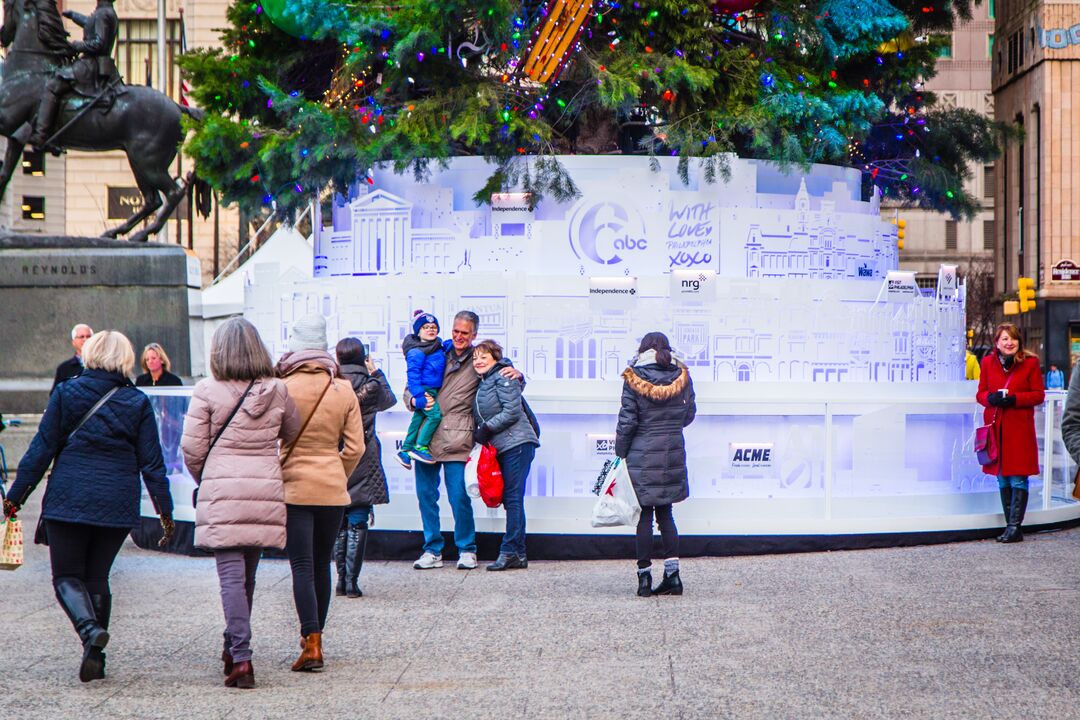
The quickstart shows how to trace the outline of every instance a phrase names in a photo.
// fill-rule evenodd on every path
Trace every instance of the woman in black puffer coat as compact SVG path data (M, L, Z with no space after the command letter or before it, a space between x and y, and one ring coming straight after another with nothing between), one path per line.
M681 596L683 588L679 575L678 536L671 505L687 498L689 494L683 429L693 421L696 414L695 393L687 368L673 358L668 338L663 333L653 332L643 337L637 354L623 374L624 383L616 436L616 455L625 459L630 477L642 509L637 531L639 596L672 594ZM656 588L652 588L651 561L654 513L662 535L665 557L664 579Z
M384 374L368 357L363 343L355 338L347 337L336 345L337 358L341 368L341 377L350 381L358 398L364 430L365 451L359 463L347 481L351 503L345 513L335 546L337 577L336 594L355 598L363 596L358 581L362 566L369 526L373 516L373 505L389 503L387 482L381 459L381 445L376 435L376 413L391 408L398 402Z

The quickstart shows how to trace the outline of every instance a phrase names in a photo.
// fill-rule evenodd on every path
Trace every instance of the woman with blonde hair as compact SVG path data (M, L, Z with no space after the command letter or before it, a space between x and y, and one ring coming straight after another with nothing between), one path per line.
M101 331L89 339L83 348L84 373L60 385L53 391L38 431L20 463L17 476L4 503L4 515L11 518L26 501L52 463L53 467L41 508L43 538L49 546L54 592L81 640L83 653L78 677L84 682L105 677L105 647L110 638L109 631L112 601L109 579L110 569L127 535L140 523L141 478L161 519L166 544L173 531L172 504L153 410L147 396L134 388L129 378L134 366L134 351L128 338L116 331Z
M150 343L144 347L140 360L140 364L144 372L136 378L135 383L136 387L153 386L182 386L183 382L180 377L171 372L171 362L163 347L157 343Z
M280 440L287 445L295 440L301 420L283 382L275 377L272 361L255 327L247 320L233 317L215 331L211 344L210 367L212 376L196 384L185 422L181 445L187 467L199 485L196 507L195 546L214 552L226 625L222 656L226 687L254 688L250 623L256 572L263 548L284 549L286 517L284 489L278 451Z
M326 322L321 315L313 314L298 319L291 329L288 352L277 363L276 370L296 404L302 421L296 440L283 449L282 466L285 492L287 548L292 574L294 599L300 624L302 652L292 666L293 671L317 670L323 667L322 636L328 613L332 592L330 566L335 542L345 509L351 502L347 487L348 480L364 453L365 447L363 426L357 396L350 382L339 377L339 365L327 351Z
M1023 541L1021 528L1028 499L1028 476L1039 474L1040 470L1033 409L1044 402L1044 386L1038 358L1025 350L1019 327L1011 323L1002 323L994 331L994 350L984 355L976 399L984 408L984 424L991 425L997 456L982 468L986 474L996 476L1006 524L1006 530L996 538L998 542L1011 543Z

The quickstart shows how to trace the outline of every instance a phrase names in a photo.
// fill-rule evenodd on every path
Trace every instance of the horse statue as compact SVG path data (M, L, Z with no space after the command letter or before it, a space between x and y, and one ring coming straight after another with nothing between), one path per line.
M181 118L184 114L200 120L203 112L179 105L162 92L148 87L123 84L111 63L112 36L105 43L93 38L91 25L97 14L88 18L73 13L67 14L86 29L86 42L70 44L55 0L3 0L4 16L0 32L0 45L8 50L0 68L0 134L9 140L0 173L0 198L4 193L36 126L35 148L58 152L66 148L94 151L124 150L144 202L139 212L122 224L103 233L105 238L126 235L145 219L153 217L147 226L127 237L133 241L144 241L161 230L195 178L191 173L184 179L174 178L169 171L183 137ZM112 78L102 83L96 72L82 72L88 61L112 66ZM54 108L55 126L37 116L43 100ZM112 33L115 37L115 16L110 3L99 3L99 9L112 14ZM40 140L42 126L50 131L47 143ZM71 91L59 94L64 82L72 85ZM91 57L90 46L96 47L98 57ZM82 51L87 57L72 61Z

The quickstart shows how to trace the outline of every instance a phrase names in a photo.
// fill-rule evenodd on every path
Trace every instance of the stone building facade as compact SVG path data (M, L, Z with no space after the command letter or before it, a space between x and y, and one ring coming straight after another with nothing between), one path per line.
M1018 318L1028 335L1029 343L1047 365L1052 363L1065 370L1080 361L1080 273L1071 269L1080 263L1080 113L1080 0L998 0L992 73L996 120L1023 125L1024 141L1011 144L998 162L999 176L995 194L995 259L997 291L1014 294L1019 276L1035 278L1038 300L1036 310Z

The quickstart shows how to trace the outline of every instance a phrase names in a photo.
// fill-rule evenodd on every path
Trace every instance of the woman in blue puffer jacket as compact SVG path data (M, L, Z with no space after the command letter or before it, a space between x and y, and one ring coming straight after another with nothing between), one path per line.
M491 572L527 567L524 497L526 481L540 440L523 401L521 381L501 376L500 371L512 365L503 358L502 348L493 340L485 340L475 346L473 353L473 368L481 378L474 403L474 414L477 427L474 436L475 442L494 446L504 483L503 504L506 514L506 528L497 560L485 568Z
M111 609L109 574L114 560L128 534L140 521L140 475L161 518L166 543L172 532L172 504L153 410L147 396L133 386L130 380L136 358L130 341L118 331L103 331L90 338L83 348L84 373L59 385L52 393L38 431L19 465L17 475L4 504L4 515L11 518L27 500L52 463L41 514L49 546L55 595L84 644L79 676L83 682L105 677L105 653Z

